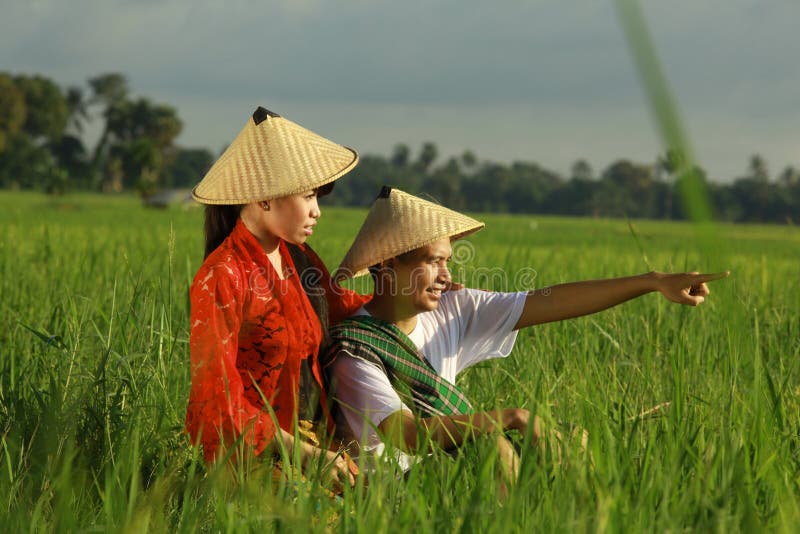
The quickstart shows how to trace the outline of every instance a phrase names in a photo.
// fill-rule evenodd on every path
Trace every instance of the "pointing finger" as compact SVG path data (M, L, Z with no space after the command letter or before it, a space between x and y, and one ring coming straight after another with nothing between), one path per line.
M717 280L728 277L730 275L730 271L724 271L722 272L696 275L698 282L703 283Z

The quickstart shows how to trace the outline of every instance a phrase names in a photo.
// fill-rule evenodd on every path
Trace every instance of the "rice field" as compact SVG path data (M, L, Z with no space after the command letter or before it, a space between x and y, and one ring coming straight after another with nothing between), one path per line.
M320 488L314 472L286 483L273 482L268 467L258 461L237 470L206 468L181 429L189 386L188 287L202 259L202 209L145 210L134 197L75 195L54 199L36 194L0 192L0 521L4 531L375 532L685 531L798 531L800 512L800 230L790 226L695 226L690 223L477 215L488 227L455 249L453 269L467 285L498 290L522 290L575 280L668 270L732 271L730 278L712 284L710 298L699 309L675 305L652 294L597 315L523 330L509 359L481 364L463 374L460 382L478 409L526 406L552 425L576 424L588 430L590 458L570 448L561 463L532 449L522 455L521 477L506 501L499 503L492 441L480 442L457 456L434 453L404 479L387 467L371 477L368 484L333 500ZM364 216L364 211L326 208L311 244L332 268L343 255Z

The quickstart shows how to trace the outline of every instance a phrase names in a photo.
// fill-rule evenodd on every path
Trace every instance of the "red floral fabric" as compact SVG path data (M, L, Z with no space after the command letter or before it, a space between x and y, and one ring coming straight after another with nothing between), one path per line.
M322 335L320 323L301 285L285 243L281 240L280 251L284 263L293 274L281 281L258 241L239 219L231 234L205 261L196 275L190 290L191 310L190 343L191 365L191 387L186 418L186 429L194 441L202 444L206 460L210 461L241 436L245 445L258 455L274 438L277 429L263 399L269 403L280 427L290 432L296 416L301 362L308 357L313 376L322 388L318 357ZM329 305L331 325L350 315L370 298L335 285L320 258L308 247L301 247L319 272Z

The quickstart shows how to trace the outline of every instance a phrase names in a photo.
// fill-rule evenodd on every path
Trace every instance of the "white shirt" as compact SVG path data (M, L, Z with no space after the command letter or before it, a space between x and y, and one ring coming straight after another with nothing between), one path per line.
M437 309L418 314L415 329L407 335L428 360L436 372L448 381L455 383L457 374L472 365L488 359L508 356L513 348L518 333L513 329L521 315L527 293L501 293L470 289L444 292ZM388 378L379 367L342 351L331 366L333 396L339 404L352 438L359 442L361 450L373 454L382 454L384 447L376 431L378 425L391 414L407 408L393 388ZM355 315L369 315L362 307ZM399 459L406 468L409 458Z

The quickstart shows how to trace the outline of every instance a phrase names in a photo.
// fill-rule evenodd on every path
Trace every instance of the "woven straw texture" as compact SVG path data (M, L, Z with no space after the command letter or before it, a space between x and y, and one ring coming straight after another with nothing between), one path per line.
M239 134L192 192L193 198L202 204L244 204L287 196L315 189L335 180L355 167L358 161L357 153L352 149L339 145L280 116L271 116L257 125L251 118Z
M483 223L462 214L396 189L391 189L387 197L380 197L376 199L354 241L333 277L337 280L368 274L368 268L383 261L429 244L443 238L459 239L475 232L484 227Z

